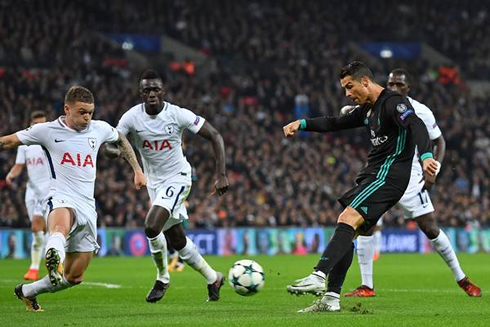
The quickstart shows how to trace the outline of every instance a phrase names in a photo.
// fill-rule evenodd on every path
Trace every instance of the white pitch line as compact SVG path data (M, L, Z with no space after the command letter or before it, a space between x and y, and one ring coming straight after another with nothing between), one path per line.
M121 286L123 285L115 284L106 283L94 282L83 282L81 285L101 287L112 289L115 289L123 287Z
M106 283L96 282L84 282L80 285L85 285L91 287L102 287L106 288L113 289L121 288L122 286L123 285ZM16 284L20 283L20 280L8 279L0 279L0 283L5 284Z

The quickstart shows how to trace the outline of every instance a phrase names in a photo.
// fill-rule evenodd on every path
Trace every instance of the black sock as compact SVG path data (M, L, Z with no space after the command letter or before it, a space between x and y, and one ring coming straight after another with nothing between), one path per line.
M341 260L334 266L329 275L328 278L327 292L334 292L340 295L341 289L343 284L348 270L351 265L353 259L354 245L352 242L351 249L347 252Z
M337 227L334 234L327 247L324 251L315 269L315 270L320 271L328 275L335 265L343 258L347 251L351 250L351 244L355 234L354 228L344 223L338 223Z

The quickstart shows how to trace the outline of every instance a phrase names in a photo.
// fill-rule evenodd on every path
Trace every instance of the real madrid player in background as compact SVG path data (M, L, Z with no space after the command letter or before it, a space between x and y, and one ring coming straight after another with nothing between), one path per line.
M469 280L461 268L458 259L446 234L439 228L434 215L434 209L428 191L435 182L435 178L423 178L422 169L416 152L412 162L410 181L405 193L398 203L402 209L406 219L414 219L417 224L430 241L432 245L450 268L458 285L471 297L480 297L482 293L480 288ZM430 138L435 145L435 158L439 163L443 162L445 151L445 140L432 112L427 106L409 97L408 93L412 84L411 76L403 69L395 69L388 76L388 89L399 93L406 97L414 109L416 114L424 123L428 131ZM373 260L375 245L374 246L373 228L364 235L357 238L357 251L362 280L362 285L351 292L345 294L346 297L371 297L376 295L373 282ZM357 109L353 106L345 106L340 114L347 114Z
M136 189L146 185L146 179L131 146L126 138L105 122L92 119L94 111L94 97L88 89L80 86L73 86L66 92L64 103L65 115L52 122L37 124L25 130L0 138L0 150L10 149L22 145L42 145L50 167L50 189L48 197L48 216L47 220L49 235L46 245L46 253L45 258L48 275L34 283L16 286L14 291L16 296L25 303L27 311L43 311L36 299L37 295L49 292L54 293L80 284L94 253L98 249L96 223L97 215L95 210L94 187L96 175L96 164L97 154L101 145L106 142L117 143L121 149L121 155L129 162L135 173L134 180Z
M199 252L195 244L186 236L182 222L188 218L184 203L191 189L191 166L183 154L182 145L182 134L186 129L205 138L211 142L216 160L216 174L215 191L221 196L227 192L229 184L226 173L224 143L220 134L209 122L187 109L181 108L163 100L165 91L161 77L155 70L147 70L142 75L139 82L139 92L143 102L129 109L120 119L117 128L124 135L131 134L135 146L141 155L145 173L148 179L148 192L152 204L145 221L145 233L148 239L152 256L157 269L157 276L154 285L146 297L147 302L156 302L163 298L170 284L167 262L167 238L172 246L186 263L203 275L207 282L208 294L207 301L219 301L220 289L224 281L223 275L211 268ZM106 147L106 155L117 156L118 150L112 147Z
M25 202L29 219L31 223L32 238L31 249L31 263L28 271L24 276L24 280L31 280L35 281L39 279L39 269L44 247L46 224L43 215L43 210L42 206L50 186L50 180L48 163L44 151L40 145L30 145L32 146L20 145L17 150L17 154L14 166L10 170L6 177L6 182L11 188L15 187L13 181L16 178L21 174L24 168L27 168L28 179L26 185ZM40 123L45 123L47 118L45 112L41 111L33 111L30 116L30 126Z
M360 127L364 127L370 135L373 146L369 154L366 167L359 173L356 181L357 185L342 196L339 201L344 208L337 221L337 227L333 236L312 273L308 276L287 287L288 292L299 294L313 293L323 294L325 281L328 275L327 291L321 300L298 312L340 311L340 292L347 272L352 262L354 245L353 240L357 232L362 234L375 226L381 216L398 202L403 195L409 183L412 160L417 146L423 165L424 174L434 176L439 166L433 158L429 136L423 122L416 116L412 107L406 98L398 93L385 89L375 82L369 67L355 60L340 70L340 81L345 95L361 107L347 115L339 117L325 117L295 121L283 127L286 138L296 135L298 130L318 132L328 132Z

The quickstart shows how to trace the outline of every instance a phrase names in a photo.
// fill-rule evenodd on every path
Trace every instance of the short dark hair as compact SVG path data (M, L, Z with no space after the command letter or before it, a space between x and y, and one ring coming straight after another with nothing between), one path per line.
M39 110L35 110L37 111L33 111L30 115L30 119L31 121L35 119L42 118L47 118L45 111Z
M391 71L391 74L396 75L404 75L405 77L405 81L407 82L408 86L411 86L413 84L413 80L412 77L405 69L401 68L396 68Z
M342 79L347 76L351 76L354 80L360 81L362 77L367 77L371 80L374 81L374 76L372 72L363 62L357 61L352 61L341 69L340 74L340 78Z
M91 91L84 87L80 86L72 86L67 92L65 96L65 103L69 103L71 104L77 102L89 103L90 104L94 103L94 97Z
M146 69L142 74L140 78L140 81L146 79L157 79L162 80L161 76L160 75L157 71L150 69Z

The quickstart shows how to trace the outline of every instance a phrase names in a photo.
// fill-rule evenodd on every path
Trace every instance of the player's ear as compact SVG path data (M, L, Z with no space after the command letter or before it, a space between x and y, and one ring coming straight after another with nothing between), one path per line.
M367 76L363 76L361 79L361 83L364 87L368 87L370 80Z
M64 111L66 115L68 113L70 108L69 107L67 104L64 104Z

